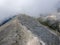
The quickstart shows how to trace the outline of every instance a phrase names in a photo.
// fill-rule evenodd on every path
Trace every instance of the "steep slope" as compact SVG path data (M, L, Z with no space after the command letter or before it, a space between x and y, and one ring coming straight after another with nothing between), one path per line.
M43 41L33 34L32 33L31 31L27 29L28 28L20 23L19 22L19 21L16 17L14 18L10 21L1 27L0 28L0 45L38 45L43 44L44 45L46 43L43 43Z
M49 31L51 30L46 27L42 25L35 19L31 17L23 15L19 15L17 16L10 21L4 25L0 27L0 45L60 45L60 41L58 35L51 31Z

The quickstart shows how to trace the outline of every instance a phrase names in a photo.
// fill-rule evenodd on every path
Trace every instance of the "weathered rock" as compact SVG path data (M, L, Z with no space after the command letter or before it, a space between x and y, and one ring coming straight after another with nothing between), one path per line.
M41 21L39 17L39 21L45 25L46 25L51 28L59 32L60 32L60 28L59 24L60 26L60 21L58 17L55 15L52 15L44 17Z
M4 25L0 27L0 45L60 45L60 41L58 35L57 34L53 32L49 29L46 27L42 25L35 19L31 17L23 15L19 16L17 16L10 21Z

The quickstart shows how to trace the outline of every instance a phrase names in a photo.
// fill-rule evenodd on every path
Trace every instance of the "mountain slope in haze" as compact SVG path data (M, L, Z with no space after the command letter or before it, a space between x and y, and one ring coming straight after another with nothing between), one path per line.
M38 18L37 19L40 23L46 26L47 26L55 31L59 32L60 34L60 13L59 13L55 12L57 13L52 13L47 16L41 16Z
M0 45L60 45L60 40L57 34L53 32L48 28L40 24L37 20L32 17L24 15L19 15L15 17L8 22L2 26L0 28Z

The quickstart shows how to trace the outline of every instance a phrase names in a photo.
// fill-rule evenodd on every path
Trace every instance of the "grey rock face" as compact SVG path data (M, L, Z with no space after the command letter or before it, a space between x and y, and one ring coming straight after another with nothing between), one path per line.
M39 17L39 22L42 22L45 26L45 24L49 27L59 32L60 32L60 20L59 19L60 15L59 18L57 14L57 16L55 15L49 15L51 16L47 16L43 18L42 19L41 21Z
M46 27L42 25L35 19L31 17L23 15L19 16L17 16L3 26L1 27L0 28L0 45L60 45L60 41L58 35L51 31L49 31L51 30Z

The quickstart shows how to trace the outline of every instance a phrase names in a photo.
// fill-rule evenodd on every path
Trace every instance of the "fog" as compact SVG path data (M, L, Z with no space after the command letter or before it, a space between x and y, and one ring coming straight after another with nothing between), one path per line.
M8 17L19 14L20 13L25 14L36 17L40 15L38 14L44 13L42 14L46 13L50 13L56 11L56 4L57 4L59 0L0 0L0 21Z

